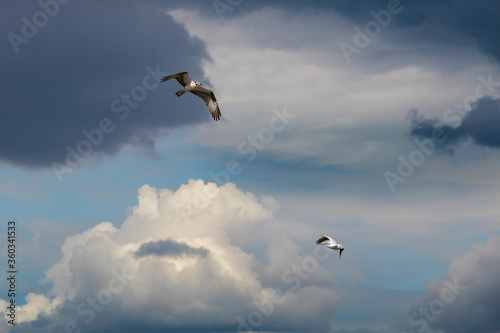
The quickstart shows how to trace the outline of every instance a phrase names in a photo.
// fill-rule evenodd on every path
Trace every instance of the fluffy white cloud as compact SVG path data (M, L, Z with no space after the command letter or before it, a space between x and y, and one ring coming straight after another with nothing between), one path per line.
M261 260L244 248L251 244L252 235L266 224L273 223L273 213L265 207L277 209L273 198L263 197L264 204L252 194L241 190L231 183L219 187L213 183L206 184L201 180L191 180L174 192L168 189L157 189L145 184L139 190L138 203L119 229L108 222L103 222L84 232L67 238L62 248L62 259L47 271L46 279L54 284L51 296L30 294L25 305L17 309L27 323L24 327L35 330L43 326L44 318L60 325L75 325L80 328L99 326L120 317L132 323L142 322L159 327L196 326L200 330L224 326L236 329L238 325L254 327L307 327L313 320L318 328L327 327L340 297L333 292L334 278L323 269L318 261L329 256L324 253L305 255L298 246L285 236L274 236L267 252L267 261ZM148 255L146 250L166 244L177 249L176 255L165 255L164 251L157 251ZM98 316L101 311L108 313L107 319ZM136 255L139 248L143 249L140 255Z

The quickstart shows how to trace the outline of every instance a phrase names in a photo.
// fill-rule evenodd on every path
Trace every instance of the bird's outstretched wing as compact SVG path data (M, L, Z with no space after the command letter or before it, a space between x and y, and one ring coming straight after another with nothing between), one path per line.
M212 116L215 121L220 120L221 114L217 101L213 92L210 90L200 87L196 87L191 91L190 92L203 99L205 102Z
M318 245L326 241L328 241L334 244L336 243L333 239L328 236L324 235L320 237L316 242Z
M162 82L164 82L171 79L175 79L183 86L185 86L191 83L192 80L189 78L188 73L189 72L183 72L175 74L168 76L164 76L161 81Z

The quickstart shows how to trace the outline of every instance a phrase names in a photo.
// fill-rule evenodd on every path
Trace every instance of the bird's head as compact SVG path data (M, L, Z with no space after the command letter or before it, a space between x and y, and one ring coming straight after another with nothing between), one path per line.
M202 86L202 83L200 82L196 82L196 86L199 86L197 87Z

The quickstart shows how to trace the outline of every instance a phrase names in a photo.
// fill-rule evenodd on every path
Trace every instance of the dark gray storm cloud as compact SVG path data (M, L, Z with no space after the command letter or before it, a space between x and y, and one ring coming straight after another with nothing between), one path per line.
M387 9L387 1L360 0L318 1L193 1L188 3L173 1L130 1L114 2L54 0L42 0L35 2L3 1L0 8L5 15L0 23L2 56L0 86L2 93L0 104L2 119L0 131L0 161L30 167L50 167L54 161L71 167L79 165L81 157L91 155L95 157L115 154L128 145L154 150L156 138L176 127L210 120L202 101L192 96L177 98L172 93L178 89L176 81L158 85L157 78L164 73L188 71L194 79L204 80L199 62L208 56L202 41L189 35L185 29L164 13L165 9L185 8L197 10L220 21L237 17L264 7L279 7L297 13L309 8L337 12L361 26L373 18L369 12ZM490 0L471 2L458 0L422 1L400 1L405 10L391 18L391 27L409 32L404 28L413 27L426 29L415 29L397 43L420 43L424 41L453 44L471 43L496 59L500 59L499 33L500 29L500 3ZM391 34L384 34L384 38L401 38Z
M175 241L171 239L161 240L154 242L143 243L140 247L134 254L138 257L143 257L152 255L157 256L167 256L171 257L188 256L201 256L205 257L208 253L208 250L204 248L194 248L185 243L180 243Z
M492 236L486 244L476 245L473 250L459 257L450 264L447 275L442 278L428 281L425 290L425 298L411 308L407 316L399 319L396 325L398 332L425 332L464 333L468 332L487 333L500 331L500 282L500 237Z
M472 105L472 109L466 113L460 123L461 114L458 110L445 114L441 120L437 119L426 119L421 116L414 110L410 113L412 123L411 133L412 137L430 139L436 141L436 133L443 141L437 146L442 149L447 149L467 139L473 139L477 145L500 149L500 132L498 129L500 125L500 100L488 98L482 98ZM452 123L458 123L457 126Z
M4 1L0 6L3 16L0 24L2 61L0 65L2 97L0 103L2 118L0 125L0 161L30 167L50 167L53 161L66 165L69 151L77 152L70 157L70 164L75 167L83 156L114 155L127 145L153 150L157 135L166 135L171 128L210 120L203 101L188 95L178 99L174 94L180 87L176 81L158 84L160 76L187 70L193 79L204 80L200 62L208 58L203 41L193 36L166 14L162 6L152 6L153 2L115 1L91 1L43 0L34 2Z
M392 0L392 2L398 2L403 9L400 13L391 16L390 25L395 29L404 31L403 39L394 34L398 43L420 45L428 43L434 43L454 45L467 44L474 44L486 54L500 61L500 44L497 42L500 36L500 2L493 0L468 1L464 0L424 0L420 1ZM334 10L360 24L373 20L372 11L378 12L388 8L388 0L364 0L358 1L340 0L328 2ZM323 6L327 6L326 2L320 2ZM389 38L390 35L383 35Z

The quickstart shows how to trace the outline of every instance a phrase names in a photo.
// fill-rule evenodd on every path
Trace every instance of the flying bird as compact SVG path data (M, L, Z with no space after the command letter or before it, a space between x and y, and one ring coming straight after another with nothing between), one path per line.
M219 107L213 91L206 89L201 87L202 83L194 81L190 79L187 72L181 72L173 75L162 77L161 83L171 79L176 79L184 88L176 92L177 97L183 96L182 95L187 92L190 92L204 100L212 116L215 121L220 120L221 115Z
M339 260L344 249L344 247L340 244L339 244L334 240L330 237L326 235L321 236L316 242L319 245L327 245L325 246L333 250L339 250Z

